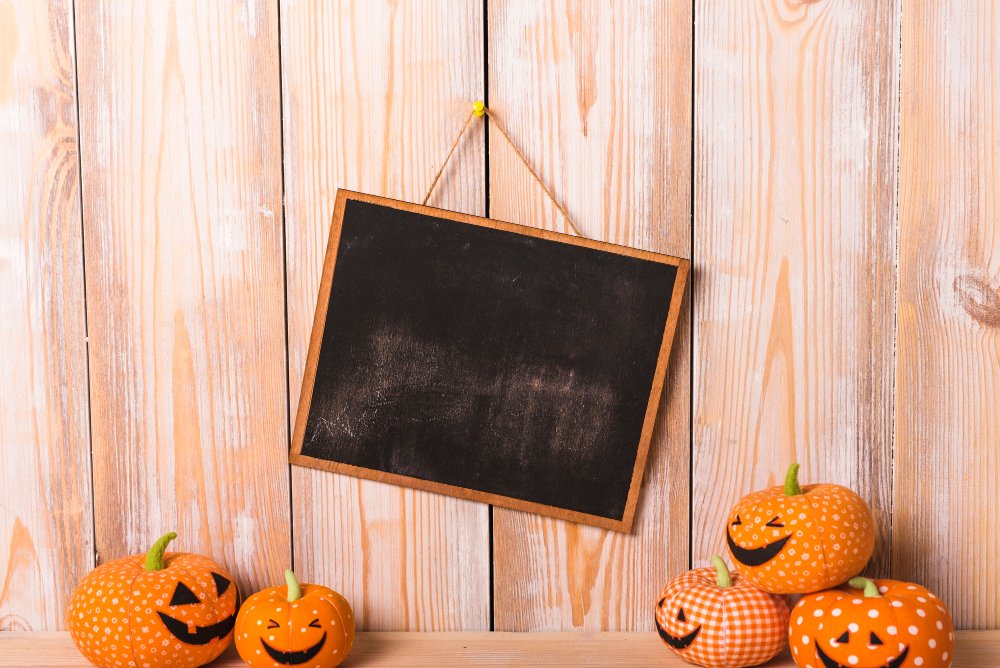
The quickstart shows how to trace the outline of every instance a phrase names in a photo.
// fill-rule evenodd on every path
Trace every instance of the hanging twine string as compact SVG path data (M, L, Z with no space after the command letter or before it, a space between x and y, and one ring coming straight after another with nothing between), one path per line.
M564 218L571 229L579 236L584 236L571 220L567 211L558 201L550 190L544 183L532 167L524 155L518 148L488 108L480 101L476 101L469 115L448 151L444 160L434 177L421 204L426 205L433 191L441 177L449 161L473 119L485 116L493 121L493 125L500 134L508 143L535 181L542 189Z

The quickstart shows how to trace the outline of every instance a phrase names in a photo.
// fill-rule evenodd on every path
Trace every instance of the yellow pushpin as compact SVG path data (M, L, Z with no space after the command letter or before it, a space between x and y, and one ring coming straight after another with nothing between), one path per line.
M478 100L473 103L473 115L477 117L481 117L485 115L485 104L481 101Z

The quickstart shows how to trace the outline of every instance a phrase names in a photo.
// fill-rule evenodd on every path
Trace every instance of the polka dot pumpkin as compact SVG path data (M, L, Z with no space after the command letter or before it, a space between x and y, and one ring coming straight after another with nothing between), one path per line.
M656 606L654 622L661 639L679 656L690 663L708 667L733 668L760 665L778 654L785 645L789 609L785 598L760 591L738 576L732 576L720 557L716 556L712 558L716 568L695 569L679 576L666 585Z
M743 498L732 510L727 520L726 537L730 553L740 574L760 589L777 594L808 593L830 588L844 583L864 569L874 549L875 527L871 512L864 500L852 490L833 484L798 486L798 463L789 468L785 484L753 493Z
M68 623L72 639L83 655L94 664L101 667L160 668L186 668L204 665L219 656L230 644L238 606L238 592L231 575L220 565L204 556L182 553L164 554L167 544L177 536L171 532L159 539L145 555L135 555L107 563L95 569L84 578L71 596Z
M253 668L278 668L291 665L312 668L331 668L338 665L348 656L354 640L355 630L353 614L349 604L343 596L326 587L312 584L299 585L291 570L285 572L286 585L263 590L248 598L240 610L236 624L236 647L242 659Z
M888 580L869 580L861 577L852 579L847 587L815 593L803 597L792 611L788 634L794 662L801 668L945 668L951 666L955 641L952 621L946 608L936 596L920 585Z

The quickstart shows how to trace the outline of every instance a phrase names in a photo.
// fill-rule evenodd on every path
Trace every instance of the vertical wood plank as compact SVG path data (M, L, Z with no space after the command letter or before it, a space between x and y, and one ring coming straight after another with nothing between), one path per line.
M695 363L693 465L693 554L696 561L724 548L723 525L726 512L746 492L780 482L790 461L802 463L803 482L833 481L857 489L874 509L880 536L870 571L884 575L888 568L892 433L896 136L899 8L892 3L820 2L698 0L696 4L695 145Z
M87 403L87 361L79 196L76 105L71 5L68 1L56 0L49 2L0 2L0 202L0 378L0 618L0 630L52 630L64 627L64 609L73 586L93 565L93 531Z
M687 1L584 3L568 0L540 3L524 0L491 0L489 7L489 88L491 109L567 209L580 231L593 238L689 258L691 250L690 202L691 8ZM652 628L650 608L664 582L688 565L690 314L686 304L678 329L633 531L627 535L498 508L494 512L495 578L495 628L506 631L585 629L627 630ZM490 135L490 216L523 224L569 231L563 220L497 132Z
M174 548L211 554L231 567L243 592L278 582L290 560L282 240L277 6L270 1L118 3L108 0L76 0L79 63L84 212L90 351L96 538L101 561L144 550L160 534L173 528L179 535Z
M988 0L972 2L907 2L903 10L900 159L898 359L896 391L896 433L893 523L893 565L896 576L924 583L946 600L959 628L995 628L1000 627L999 576L991 562L1000 551L995 485L1000 473L1000 277L1000 92L1000 51L996 48L1000 27L1000 7Z
M297 405L336 190L346 188L420 202L475 100L483 94L483 19L481 2L421 0L403 3L371 0L319 3L286 0L280 4L285 133L290 408L294 414ZM352 601L362 630L480 630L489 628L489 545L488 506L300 467L293 467L295 565L303 579L330 584ZM484 208L484 140L480 126L464 137L429 204L481 216Z

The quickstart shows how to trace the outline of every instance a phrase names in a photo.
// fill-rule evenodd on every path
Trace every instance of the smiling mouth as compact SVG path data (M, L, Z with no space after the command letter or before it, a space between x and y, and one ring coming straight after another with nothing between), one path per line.
M662 629L654 613L654 624L661 639L670 646L677 650L682 650L688 647L695 639L698 635L701 629L701 624L690 633L681 637L674 636Z
M818 642L815 642L815 648L824 668L853 668L841 664L835 661L825 654L821 648ZM878 668L900 668L907 657L909 647L907 646L898 657L887 662L884 666Z
M774 558L782 549L791 537L791 535L785 537L779 540L761 547L752 549L743 548L736 544L733 539L728 528L727 531L727 542L734 559L747 566L759 566Z
M296 651L281 651L271 647L262 638L261 642L268 655L276 662L287 665L294 665L304 663L316 656L324 645L327 635L325 631L320 640L311 647L304 650Z
M233 629L236 618L236 613L217 623L209 626L195 626L195 632L190 632L187 624L158 611L159 616L167 630L182 642L193 645L204 645L216 639L221 639L227 636Z

